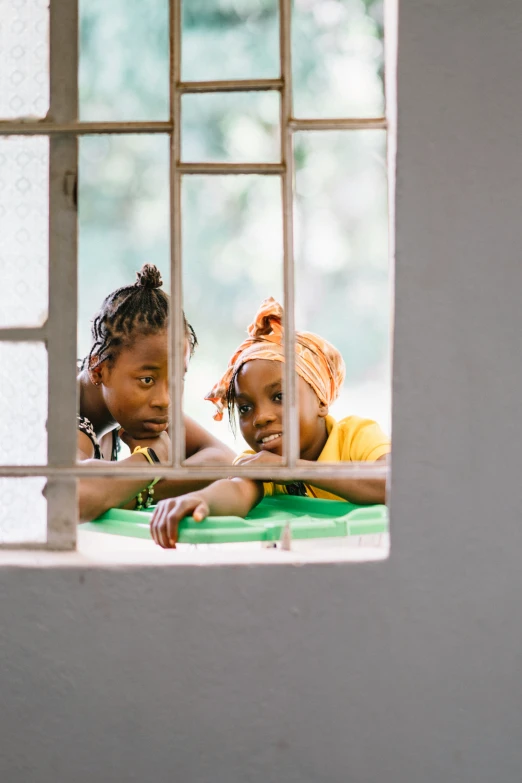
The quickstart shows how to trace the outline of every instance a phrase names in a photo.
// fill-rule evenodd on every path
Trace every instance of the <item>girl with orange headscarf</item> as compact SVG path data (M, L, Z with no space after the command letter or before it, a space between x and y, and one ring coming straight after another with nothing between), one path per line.
M226 407L232 422L236 411L242 435L250 447L234 464L269 465L282 465L283 423L282 393L284 352L283 343L282 308L272 297L263 302L253 322L248 328L248 336L234 353L224 374L205 398L216 405L215 419L221 420ZM390 441L375 422L350 415L337 423L329 414L329 407L337 398L345 377L345 366L339 350L316 334L296 331L295 342L300 438L300 467L313 462L370 461L384 460L390 450ZM296 482L281 483L256 481L242 478L219 480L202 491L163 501L158 504L151 521L151 532L156 543L167 548L176 545L178 521L191 513L197 522L209 515L227 515L244 516L266 495L289 494L349 501L359 504L385 503L385 479L318 479L313 485Z

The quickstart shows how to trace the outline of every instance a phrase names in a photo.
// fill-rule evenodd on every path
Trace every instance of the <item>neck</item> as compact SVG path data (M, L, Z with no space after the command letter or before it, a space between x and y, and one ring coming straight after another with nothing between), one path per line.
M101 388L93 384L90 379L87 370L82 370L78 376L80 392L80 415L87 417L92 424L96 434L99 438L115 427L116 423L106 405Z
M317 434L312 443L311 443L301 451L300 458L309 461L317 461L325 446L328 439L328 435L325 418L320 418L318 421Z

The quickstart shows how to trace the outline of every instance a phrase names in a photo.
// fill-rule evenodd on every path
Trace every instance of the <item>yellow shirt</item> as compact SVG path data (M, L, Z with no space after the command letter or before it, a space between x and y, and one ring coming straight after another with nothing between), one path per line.
M354 416L348 416L337 423L332 416L326 416L326 425L328 438L323 450L318 458L317 462L375 461L390 452L391 445L389 437L384 433L375 421ZM313 497L340 500L345 500L324 490L305 484L305 489L308 496ZM288 494L286 485L277 484L273 482L263 483L265 497L280 494ZM256 452L249 450L244 454L251 454Z

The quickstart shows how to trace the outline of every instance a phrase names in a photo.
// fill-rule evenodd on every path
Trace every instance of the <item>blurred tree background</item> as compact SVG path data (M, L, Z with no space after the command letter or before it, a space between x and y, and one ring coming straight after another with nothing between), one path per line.
M387 226L386 135L384 131L298 133L295 137L296 183L295 230L297 327L319 332L342 351L348 368L345 389L332 411L339 417L353 413L372 416L390 428L390 342L391 300ZM186 176L183 187L183 246L185 311L201 342L186 380L185 411L233 445L227 425L212 423L212 406L201 399L223 370L261 302L267 296L282 297L282 236L280 183L277 177L245 176ZM169 287L169 139L163 135L84 136L80 142L80 215L79 356L88 351L90 321L106 293L133 280L135 272L144 262L157 263ZM80 0L81 21L80 91L82 120L163 120L168 118L168 0ZM379 116L384 112L383 67L383 0L295 0L293 22L294 115L302 117ZM188 80L277 77L279 73L278 13L276 0L185 0L183 16L182 78ZM182 102L182 159L188 161L275 161L280 156L278 93L184 95Z

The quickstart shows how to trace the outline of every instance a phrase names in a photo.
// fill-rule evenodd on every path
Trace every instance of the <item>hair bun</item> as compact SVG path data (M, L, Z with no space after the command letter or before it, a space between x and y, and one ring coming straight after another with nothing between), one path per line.
M163 284L160 272L156 266L151 264L144 264L140 271L137 274L136 286L148 289L155 289L160 288Z

